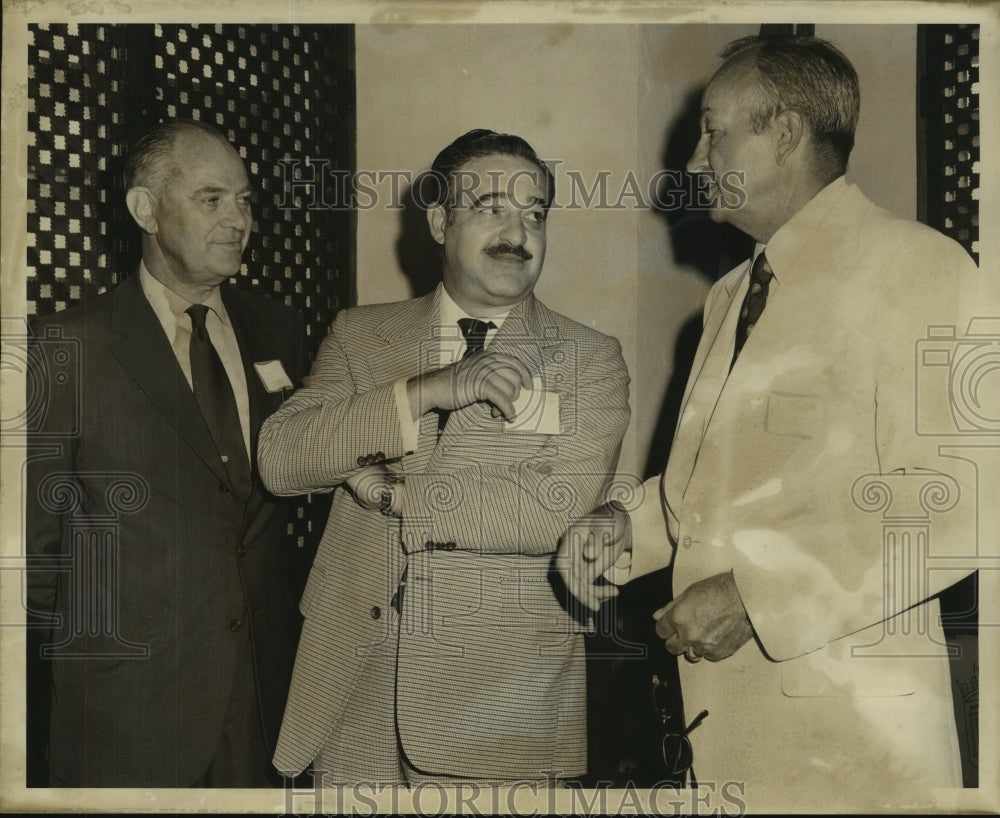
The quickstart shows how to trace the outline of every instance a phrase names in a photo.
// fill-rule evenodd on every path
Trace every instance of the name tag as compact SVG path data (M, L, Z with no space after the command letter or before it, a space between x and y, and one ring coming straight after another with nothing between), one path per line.
M531 390L522 389L514 405L516 415L514 420L503 424L504 432L554 435L560 433L559 404L559 393L544 391L540 377L534 376Z
M292 389L293 385L282 365L281 360L273 360L264 362L256 362L254 366L261 381L267 392L271 393L278 392L284 389Z

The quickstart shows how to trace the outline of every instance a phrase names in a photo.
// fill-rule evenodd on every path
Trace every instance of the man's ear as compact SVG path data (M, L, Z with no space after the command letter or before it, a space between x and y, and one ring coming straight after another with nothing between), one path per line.
M805 134L806 128L804 121L798 113L792 110L786 110L776 115L772 124L776 135L774 146L775 163L782 166L788 158L799 146Z
M126 203L129 211L135 221L142 230L149 234L156 234L158 229L156 218L155 196L149 188L140 186L131 188L126 195Z
M431 235L438 244L444 244L445 236L445 230L448 218L448 213L445 205L437 205L427 209L427 219Z

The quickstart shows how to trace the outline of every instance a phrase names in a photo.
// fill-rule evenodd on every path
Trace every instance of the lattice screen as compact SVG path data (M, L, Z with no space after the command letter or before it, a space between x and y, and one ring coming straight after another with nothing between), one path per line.
M252 182L259 189L255 213L257 225L241 275L248 277L254 289L271 292L301 312L315 341L323 337L334 313L347 303L350 276L351 226L349 213L296 208L280 209L286 172L279 159L329 158L332 170L352 169L354 79L342 26L155 25L152 49L155 61L157 103L170 116L197 118L219 127L241 150Z
M122 194L113 177L127 136L122 129L122 79L125 60L123 31L113 26L29 26L29 103L28 124L29 149L27 294L29 312L43 314L59 310L91 293L104 291L128 270L116 263L123 248L124 236L131 234Z
M919 101L918 210L921 220L957 240L978 262L979 242L980 137L979 132L979 25L922 25L918 27ZM951 648L957 652L951 664L964 787L978 787L979 735L978 697L979 611L978 576L973 574L940 594L941 620Z
M134 269L140 256L138 233L125 208L118 176L127 144L163 118L179 116L204 120L218 127L239 148L258 194L255 201L255 229L237 283L280 298L304 315L314 350L337 310L347 305L352 289L352 216L344 211L310 211L302 207L279 209L285 178L280 159L327 159L331 171L352 170L354 143L353 32L351 26L151 25L52 25L29 27L29 158L28 289L29 313L47 314L107 288Z
M280 208L285 186L283 159L325 159L331 172L354 170L353 28L349 26L156 25L42 24L29 26L29 194L27 280L28 312L46 315L107 289L135 269L142 254L139 233L126 209L120 181L121 163L129 143L165 117L200 118L220 129L240 151L257 194L254 204L255 229L235 283L284 301L304 317L313 355L338 309L347 305L353 291L353 216L345 211ZM308 545L326 508L322 502L301 508L293 535L300 546Z
M979 131L979 25L935 25L920 27L922 78L921 106L926 135L925 160L922 170L926 177L921 203L926 222L960 242L978 261L979 243L980 136Z

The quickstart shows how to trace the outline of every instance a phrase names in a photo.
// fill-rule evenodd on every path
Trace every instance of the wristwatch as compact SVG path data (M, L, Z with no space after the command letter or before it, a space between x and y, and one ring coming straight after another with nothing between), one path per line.
M379 512L384 515L388 516L392 516L392 509L396 499L396 485L403 482L403 478L393 473L386 474L386 480L382 487L379 504Z
M387 482L383 485L379 505L379 512L384 515L389 516L391 512L392 505L395 498L395 484Z

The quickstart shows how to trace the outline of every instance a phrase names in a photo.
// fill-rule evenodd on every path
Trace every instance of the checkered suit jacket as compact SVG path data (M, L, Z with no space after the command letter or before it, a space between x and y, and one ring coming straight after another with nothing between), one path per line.
M435 366L439 289L428 296L404 302L361 307L341 312L324 342L306 384L268 421L260 437L260 467L265 482L275 494L336 490L333 507L301 605L306 621L275 761L278 770L297 773L309 765L339 719L368 657L379 651L397 651L396 717L400 741L410 764L423 772L467 777L532 778L583 773L586 764L584 626L564 610L549 583L550 561L569 519L598 506L613 473L629 418L628 377L618 342L550 310L532 296L512 310L490 347L517 356L559 399L560 434L513 433L480 402L452 412L438 441L436 412L422 417L417 451L404 449L393 390L394 381ZM364 464L384 458L406 477L403 520L360 508L342 483ZM397 644L389 629L390 607L405 566L407 573ZM386 708L393 705L392 689L384 691Z

